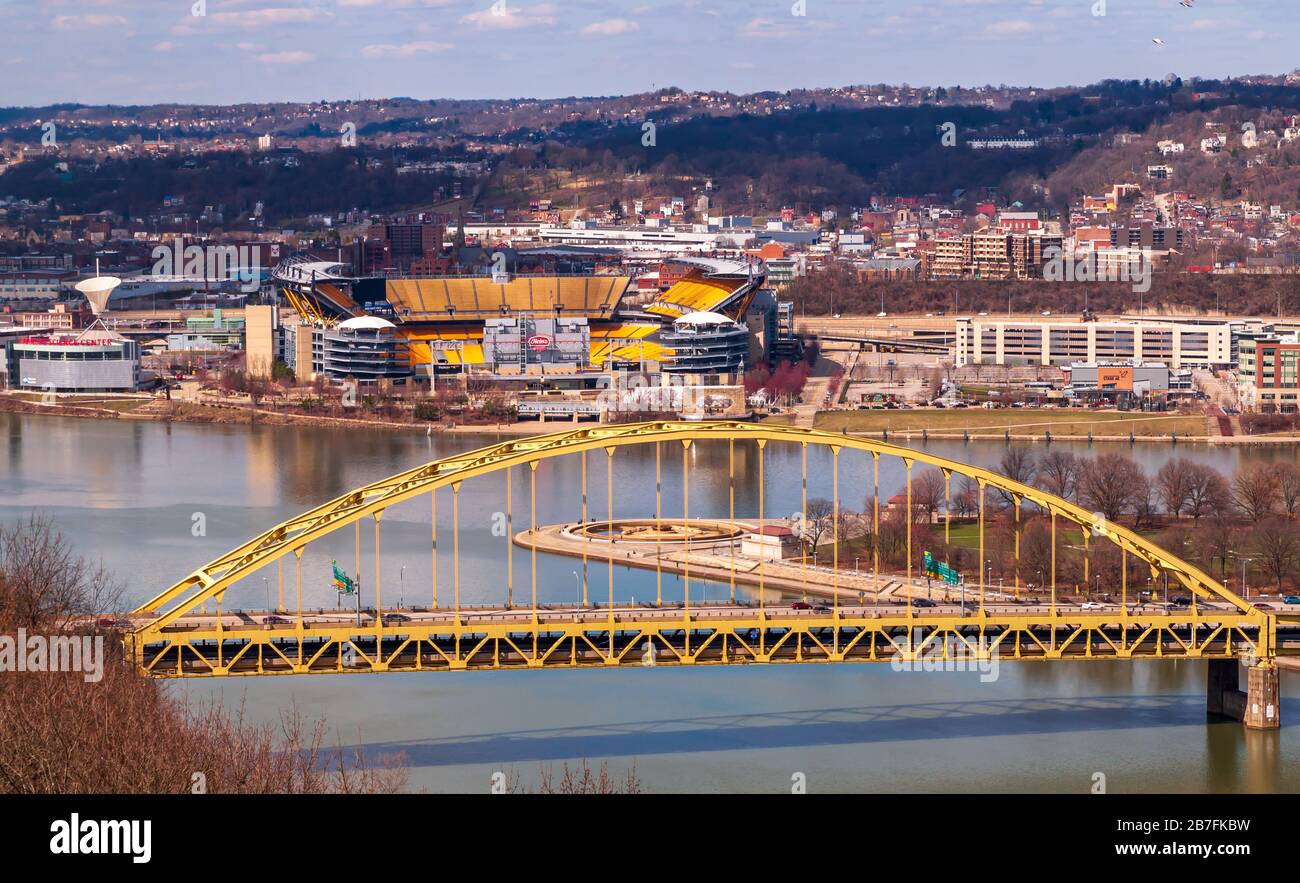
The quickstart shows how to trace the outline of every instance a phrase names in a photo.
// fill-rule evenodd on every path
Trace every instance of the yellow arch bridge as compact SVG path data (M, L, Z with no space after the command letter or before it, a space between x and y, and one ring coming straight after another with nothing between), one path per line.
M134 611L126 647L143 673L155 677L687 665L979 660L1210 659L1208 708L1264 729L1279 726L1277 660L1300 634L1300 619L1257 608L1193 565L1163 550L1135 532L1068 501L994 472L882 441L778 425L720 422L654 422L579 429L500 443L428 463L359 488L275 526L183 578ZM979 491L972 543L986 560L986 495L997 492L1011 507L1016 559L1020 556L1023 504L1036 508L1050 528L1051 552L1034 585L994 588L983 565L963 583L960 605L950 589L935 603L912 540L915 517L905 517L906 568L889 575L880 570L880 459L897 457L904 467L907 512L913 512L913 467L936 467L944 478L943 531L951 531L952 478L965 475ZM801 451L801 517L808 518L808 447L821 445L831 453L830 536L840 537L840 492L868 489L871 577L840 566L838 541L827 563L780 560L786 518L769 518L765 493L766 457L775 444ZM460 495L465 481L505 472L504 514L508 553L507 577L496 605L461 605ZM303 609L301 556L312 543L351 526L355 536L356 574L362 574L362 524L373 531L372 608ZM429 604L401 609L385 604L381 522L387 508L427 495L431 514ZM1058 531L1083 551L1084 584L1093 548L1110 543L1123 565L1106 603L1079 603L1057 592ZM618 450L628 446L654 446L655 517L633 522L615 520L613 466ZM607 562L609 576L606 597L596 599L585 579L572 605L540 604L536 558L541 551ZM580 494L582 519L574 525L538 525L538 464L570 455L581 458L581 487L542 487L545 499L566 493ZM690 507L692 444L726 444L728 469L728 512L695 514ZM243 581L275 579L277 610L254 616L221 610L226 591ZM637 603L615 601L614 564L656 570L656 599ZM1191 596L1185 607L1140 603L1128 579L1130 564ZM736 451L750 445L746 464L757 463L758 518L736 518ZM439 585L439 554L439 490L449 488L452 508L451 585ZM605 461L607 499L588 500L588 454ZM840 480L840 454L847 449L868 453L871 473ZM681 457L681 499L664 500L662 465ZM691 598L692 578L730 586L725 601ZM682 598L664 603L661 580L665 569L681 579ZM1238 662L1248 664L1248 690L1238 691ZM527 475L527 487L514 487L517 469ZM522 524L516 521L516 501L529 513Z

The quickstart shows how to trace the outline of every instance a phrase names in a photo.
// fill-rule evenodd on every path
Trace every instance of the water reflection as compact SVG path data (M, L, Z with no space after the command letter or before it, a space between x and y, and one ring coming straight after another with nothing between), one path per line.
M585 757L635 761L648 790L788 790L791 769L807 772L813 790L1087 790L1093 771L1105 771L1110 791L1300 790L1300 721L1294 675L1284 675L1283 731L1248 734L1236 723L1205 724L1203 663L1093 664L1007 664L998 683L981 686L959 676L892 673L888 666L756 666L747 668L254 679L172 685L178 691L246 703L251 717L269 722L295 701L311 715L324 714L342 738L407 752L415 788L471 791L485 786L492 769ZM272 525L363 484L440 457L492 443L496 437L293 427L206 426L83 420L4 414L0 469L6 480L0 518L13 521L38 508L52 514L84 555L104 560L138 601ZM464 604L500 603L512 568L514 598L530 599L532 558L494 527L505 508L505 473L466 482L460 495L461 593ZM388 602L429 603L433 593L432 519L427 496L391 508L383 518L380 588ZM754 517L759 509L757 448L737 443L731 480L726 442L690 447L691 514L725 516L734 494L737 516ZM654 514L655 449L619 448L608 483L604 451L588 454L588 510L602 518L612 495L615 518ZM574 456L543 462L537 471L539 523L576 519L581 509L581 460ZM1119 445L1152 473L1173 453L1229 470L1239 463L1294 455L1290 449L1179 445ZM334 605L329 576L331 560L356 568L356 533L349 527L318 542L301 560L307 606ZM764 461L766 514L778 518L800 508L801 451L797 445L768 445ZM615 599L681 598L681 577L622 566L614 561ZM571 603L581 583L582 561L539 554L537 590L540 602ZM845 449L839 459L841 503L864 510L873 485L870 456ZM439 600L451 599L451 491L438 493ZM662 446L663 513L681 514L682 447ZM960 461L996 467L1004 445L943 441L925 449ZM230 591L229 607L260 607L277 592L274 567ZM832 496L832 459L825 448L808 448L809 498ZM528 468L512 472L513 530L527 528L531 498ZM361 529L362 588L367 604L375 591L373 521ZM608 598L609 562L596 554L586 564L591 599ZM882 498L902 488L903 464L885 458L880 465ZM724 598L730 587L691 580L691 597ZM1058 443L1076 454L1089 455L1087 443ZM203 513L207 532L194 536L194 513Z

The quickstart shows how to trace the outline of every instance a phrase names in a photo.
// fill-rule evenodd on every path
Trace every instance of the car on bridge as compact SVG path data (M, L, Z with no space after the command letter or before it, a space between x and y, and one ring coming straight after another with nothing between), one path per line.
M1290 595L1283 598L1284 603L1290 605L1300 605L1300 596L1294 595Z
M937 606L935 602L931 600L922 598L916 598L918 599L913 599L912 604L917 607L926 608L933 608Z
M1082 610L1100 610L1104 608L1104 606L1101 602L1086 601L1080 605Z
M790 606L792 610L812 610L813 606L807 602L799 601L795 601Z

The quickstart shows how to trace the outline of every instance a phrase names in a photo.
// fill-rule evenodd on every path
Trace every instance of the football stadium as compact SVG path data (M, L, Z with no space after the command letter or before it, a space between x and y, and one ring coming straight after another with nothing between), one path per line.
M762 261L687 257L670 258L658 274L622 264L619 256L593 250L566 248L495 252L489 273L433 276L405 275L349 276L349 265L301 256L277 265L272 278L298 320L284 323L283 357L300 375L303 361L311 359L311 373L368 380L434 379L441 375L481 373L499 378L538 376L582 378L618 370L671 373L688 383L735 383L747 366L766 356L775 324L775 304L770 295L758 297L767 276ZM634 287L635 278L665 279L663 287ZM537 271L561 261L567 273Z

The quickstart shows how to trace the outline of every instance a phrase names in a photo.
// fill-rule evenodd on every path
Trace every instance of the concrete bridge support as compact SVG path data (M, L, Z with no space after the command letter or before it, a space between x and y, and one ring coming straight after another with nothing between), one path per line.
M1280 729L1279 674L1276 665L1270 661L1261 661L1247 668L1247 691L1240 691L1239 663L1235 660L1210 660L1207 675L1207 714L1241 720L1248 729Z

